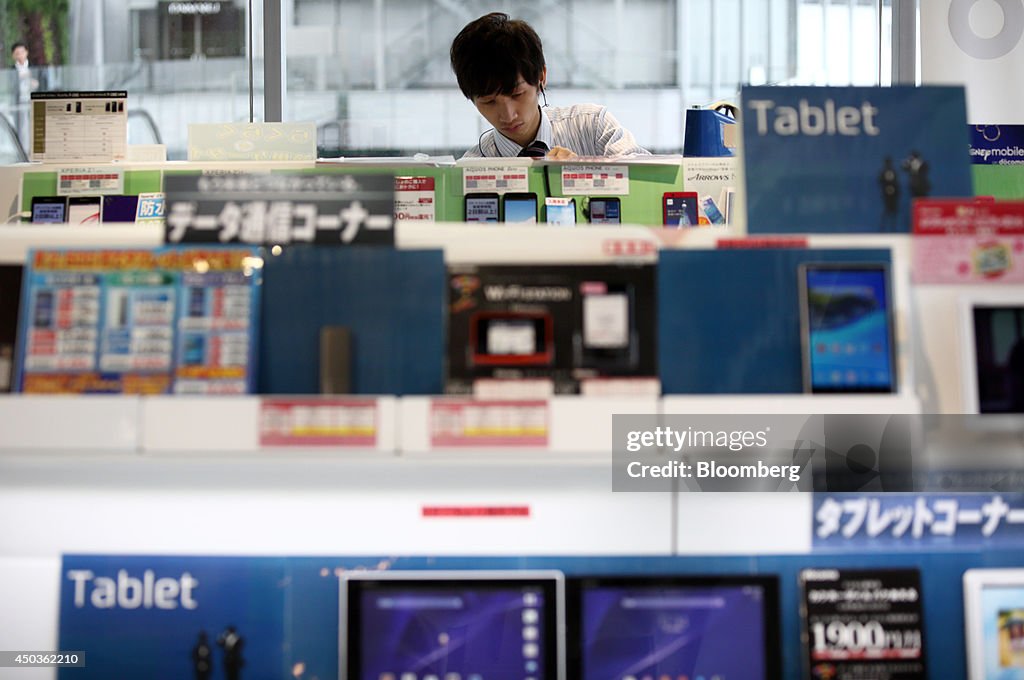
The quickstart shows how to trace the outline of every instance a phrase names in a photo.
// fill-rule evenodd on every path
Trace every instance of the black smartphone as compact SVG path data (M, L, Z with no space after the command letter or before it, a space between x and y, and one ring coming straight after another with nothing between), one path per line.
M53 325L55 309L54 291L45 289L37 292L35 298L35 303L33 311L33 327L38 328L49 328Z
M694 192L665 192L663 196L663 225L669 227L698 227L698 194Z
M895 393L897 383L895 354L893 313L888 265L883 263L805 263L799 266L801 329L804 391L810 393Z
M122 195L104 195L102 199L101 221L105 223L134 223L136 219L138 196Z
M499 221L499 197L497 193L475 193L473 194L466 194L464 198L465 204L465 222L480 222L495 223Z
M589 221L593 224L621 224L621 206L620 199L616 197L610 197L608 198L591 198L589 201Z
M576 222L576 207L574 198L568 198L550 197L545 199L546 222L549 224L565 226L575 226Z
M67 222L73 225L88 224L94 224L99 222L101 209L101 198L98 196L72 196L68 198L68 217Z
M504 195L504 222L509 223L537 223L538 203L536 193L509 193Z
M34 196L31 202L31 223L65 223L67 220L67 197L46 197Z

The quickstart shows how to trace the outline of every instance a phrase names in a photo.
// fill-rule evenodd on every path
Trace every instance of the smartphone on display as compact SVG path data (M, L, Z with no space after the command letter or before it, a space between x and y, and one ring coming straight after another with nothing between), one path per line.
M537 215L538 209L537 197L535 193L509 193L504 195L504 222L509 223L528 223L535 224L538 220Z
M202 287L189 287L188 306L188 317L201 318L206 316L206 288Z
M575 226L576 222L576 212L575 199L571 198L564 198L550 197L545 199L546 222L553 225L570 226Z
M663 196L663 224L668 227L695 227L699 225L698 214L698 196L696 192L665 192Z
M138 196L118 195L104 195L102 199L101 221L105 223L134 223L136 219Z
M53 325L54 319L55 307L54 292L46 289L36 292L35 303L33 314L33 328L49 328Z
M700 204L702 209L709 222L713 225L723 225L726 223L726 219L723 215L714 201L709 195L700 201Z
M625 284L612 284L602 281L589 281L581 283L580 292L582 318L580 343L580 365L587 368L611 368L624 370L634 366L638 358L634 333L634 310L632 286Z
M893 314L888 264L882 263L848 264L844 263L804 263L799 266L799 279L804 391L810 393L889 393L897 391Z
M206 338L201 335L188 335L184 338L183 347L183 354L182 363L186 365L201 365L205 363L206 345Z
M31 202L31 223L62 223L66 222L67 212L67 197L44 197L34 196Z
M71 196L68 200L68 224L77 225L89 223L98 223L100 219L101 205L101 198L98 196L85 197L81 196Z
M499 220L499 197L497 193L476 193L474 194L465 194L465 222L474 222L497 223Z
M621 224L621 207L620 198L612 198L591 198L589 201L589 221L593 224Z

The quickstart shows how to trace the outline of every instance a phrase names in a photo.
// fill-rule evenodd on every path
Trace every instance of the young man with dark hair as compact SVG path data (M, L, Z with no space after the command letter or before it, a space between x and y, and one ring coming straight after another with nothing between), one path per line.
M613 156L648 153L605 107L593 104L583 104L566 107L546 107L542 109L539 102L547 83L547 73L541 40L530 24L501 13L490 13L466 25L453 41L450 52L451 64L461 90L493 128L482 135L477 145L466 152L462 157L541 156L558 159L576 156Z

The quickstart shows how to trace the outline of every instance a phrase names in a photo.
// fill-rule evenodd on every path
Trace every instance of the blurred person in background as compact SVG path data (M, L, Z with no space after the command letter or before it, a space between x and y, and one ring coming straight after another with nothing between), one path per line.
M17 79L16 85L13 89L14 97L14 120L17 133L23 148L28 149L30 138L30 108L29 110L31 93L39 88L40 83L33 75L29 61L29 54L27 46L21 42L17 42L12 46L11 55Z

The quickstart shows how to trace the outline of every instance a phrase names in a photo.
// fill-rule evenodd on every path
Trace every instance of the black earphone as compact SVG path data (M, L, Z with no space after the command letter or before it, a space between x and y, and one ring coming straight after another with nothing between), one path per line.
M546 143L540 140L536 140L528 146L521 149L517 156L520 157L543 158L550 150ZM496 129L492 128L481 133L478 139L478 151L481 157L485 156L482 149L482 140L483 136L492 131L496 133ZM495 141L495 147L499 157L503 156Z
M536 140L528 146L521 149L517 156L520 157L541 158L545 157L550 150L548 146L544 141Z

